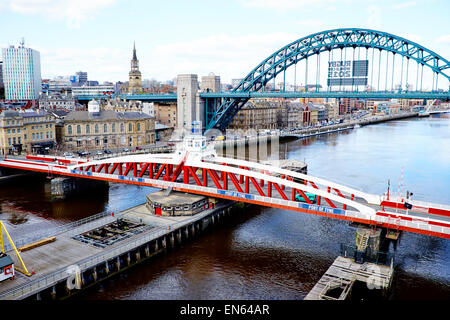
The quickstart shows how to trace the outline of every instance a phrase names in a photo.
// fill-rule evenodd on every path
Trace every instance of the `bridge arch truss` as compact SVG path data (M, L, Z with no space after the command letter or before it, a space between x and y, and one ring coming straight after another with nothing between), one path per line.
M266 84L280 74L285 73L287 69L295 65L300 61L305 60L314 55L319 55L323 52L330 52L335 49L354 48L363 48L389 52L396 55L406 58L406 64L405 68L409 68L409 60L417 62L417 73L416 82L418 82L419 72L419 66L421 66L423 76L423 66L433 71L433 90L438 84L438 75L450 81L450 62L446 59L434 52L416 43L401 37L388 33L369 29L351 28L341 28L317 33L301 38L281 48L258 64L252 71L245 76L231 92L254 92L263 90ZM207 117L207 129L214 127L224 130L228 124L249 98L228 98ZM403 59L402 61L402 75L403 73Z

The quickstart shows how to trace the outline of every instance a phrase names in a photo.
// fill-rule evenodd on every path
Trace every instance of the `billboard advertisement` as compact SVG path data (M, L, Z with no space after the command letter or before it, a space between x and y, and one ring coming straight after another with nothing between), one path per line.
M367 86L368 68L368 60L356 60L354 61L351 60L347 61L330 61L328 64L328 73L327 86L338 86L342 85L345 86L362 85Z

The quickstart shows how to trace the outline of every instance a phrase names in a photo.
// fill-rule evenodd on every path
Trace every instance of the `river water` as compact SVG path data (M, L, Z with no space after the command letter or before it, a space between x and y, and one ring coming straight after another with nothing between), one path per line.
M272 208L250 207L246 212L234 217L212 232L205 234L175 250L142 263L84 292L76 298L88 300L105 299L303 299L338 255L340 243L353 245L355 237L355 228L342 221ZM437 117L394 121L282 144L279 157L304 160L308 163L308 173L370 192L380 194L386 191L388 179L393 193L411 191L414 199L450 204L450 118L443 115ZM18 237L36 230L44 230L103 211L119 211L143 202L152 188L127 185L112 185L106 194L75 198L61 202L52 202L46 197L43 178L37 178L24 184L19 181L0 185L1 219L5 221L11 233ZM390 299L450 299L450 241L411 233L403 233L395 251L396 274Z

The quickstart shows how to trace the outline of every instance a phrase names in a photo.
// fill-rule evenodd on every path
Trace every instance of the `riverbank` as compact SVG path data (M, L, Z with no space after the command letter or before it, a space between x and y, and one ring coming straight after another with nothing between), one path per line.
M239 147L260 144L269 142L274 139L278 139L282 140L291 139L305 138L324 134L328 134L341 131L354 129L355 127L381 123L395 120L418 117L418 112L404 112L404 113L382 116L372 116L368 118L353 120L342 123L318 127L302 128L295 130L278 132L275 134L266 135L264 134L256 136L246 136L240 139L217 141L213 141L216 150L221 150L227 148Z
M192 216L165 217L149 214L145 204L139 205L115 214L101 214L60 227L49 233L43 234L39 239L35 238L17 242L21 246L52 237L52 241L40 246L36 245L30 250L22 250L21 255L32 275L30 278L18 273L13 281L5 281L0 283L0 300L30 299L34 300L51 299L64 299L115 275L155 255L174 248L210 228L226 218L232 212L233 202L222 201L214 207ZM108 236L107 241L99 238L100 231L95 230L107 230L114 236ZM9 255L17 266L21 263L11 249L7 248ZM52 257L42 258L46 252L53 252ZM96 236L85 236L89 233Z

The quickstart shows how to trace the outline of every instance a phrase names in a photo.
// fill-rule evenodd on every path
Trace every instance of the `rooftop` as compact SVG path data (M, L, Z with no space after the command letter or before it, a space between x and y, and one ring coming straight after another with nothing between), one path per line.
M66 121L70 121L99 120L121 120L128 119L132 120L141 119L153 119L155 118L145 113L137 112L118 112L110 110L104 110L97 113L91 113L87 111L73 111L67 114L65 118Z
M162 190L157 192L151 193L147 195L147 198L153 202L160 203L167 205L182 205L194 203L202 200L206 198L205 196L191 194L180 192L172 191L168 196L166 190Z

